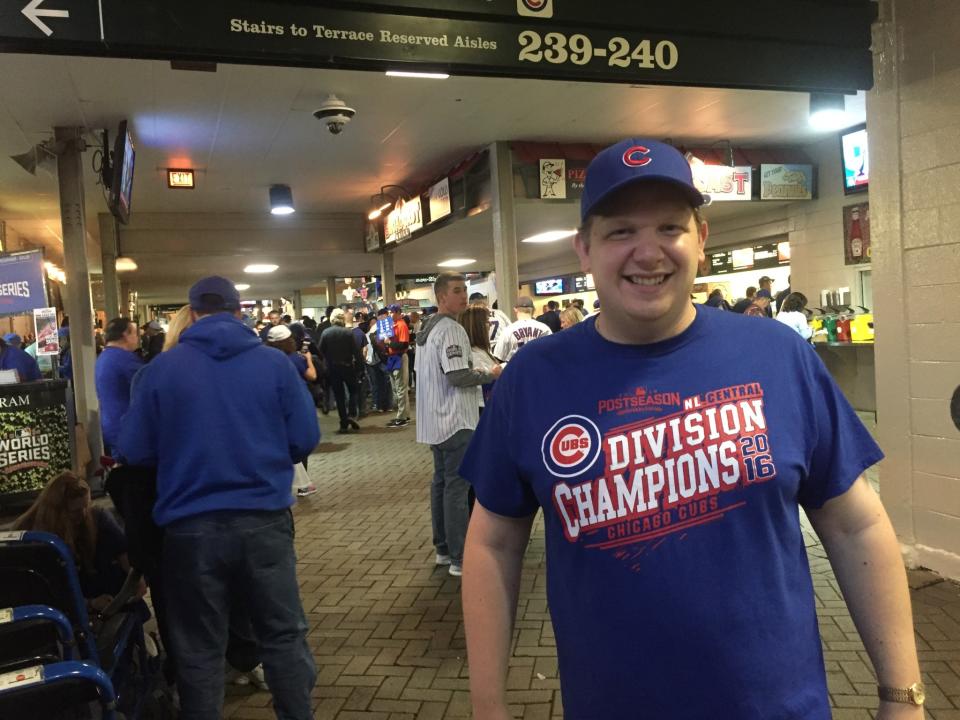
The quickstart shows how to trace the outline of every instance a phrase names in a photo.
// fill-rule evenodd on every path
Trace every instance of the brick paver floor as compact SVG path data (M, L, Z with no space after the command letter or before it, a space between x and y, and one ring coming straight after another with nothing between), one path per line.
M361 433L339 437L333 417L323 418L324 442L310 460L310 472L321 492L298 503L295 509L301 592L310 628L309 640L318 666L315 718L325 720L393 720L469 718L468 674L458 581L433 565L428 488L433 469L429 450L416 444L414 426L396 430L383 427L389 416L375 414L361 421ZM546 601L543 526L538 521L526 556L508 686L514 717L529 720L562 717L554 640ZM960 720L960 587L921 570L911 574L912 595L923 674L928 690L928 719ZM821 546L810 532L807 544L813 572L831 694L836 720L868 720L876 707L875 684L866 655L842 599ZM225 713L230 719L273 719L269 694L248 688L230 688Z

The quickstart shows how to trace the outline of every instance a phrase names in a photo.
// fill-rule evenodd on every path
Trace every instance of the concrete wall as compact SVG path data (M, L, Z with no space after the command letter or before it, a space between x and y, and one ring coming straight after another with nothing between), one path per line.
M876 87L867 98L872 164L873 283L877 309L877 344L878 432L887 457L880 470L881 494L912 564L922 565L956 578L960 577L960 433L949 419L949 399L960 380L960 109L960 5L952 0L882 0L874 37Z

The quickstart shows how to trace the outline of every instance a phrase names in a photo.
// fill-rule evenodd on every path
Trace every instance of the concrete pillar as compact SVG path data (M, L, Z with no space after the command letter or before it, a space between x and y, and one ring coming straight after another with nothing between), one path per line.
M867 116L871 150L870 205L873 291L876 321L877 438L887 457L880 467L880 493L909 562L960 579L960 429L951 422L951 398L960 388L960 284L960 238L957 233L960 209L954 189L960 180L960 157L949 149L960 147L960 58L955 41L958 15L954 4L909 0L881 0L873 37L875 85L867 97Z
M73 373L73 385L77 422L85 427L91 457L98 459L103 454L98 401L95 388L94 369L96 358L93 329L94 320L86 248L86 235L84 205L82 138L82 129L58 127L55 131L55 140L65 146L58 156L58 177L65 270L67 281L64 296L65 310L70 320L70 339Z
M384 304L388 306L396 301L396 289L395 258L393 252L382 252L381 259L382 287Z
M295 290L293 294L294 314L294 319L299 320L303 315L303 307L302 292L299 290Z
M336 277L327 277L325 282L327 303L328 306L335 306L338 304L337 300L336 281Z
M499 309L512 317L512 309L518 295L519 276L515 202L513 188L512 154L508 144L501 141L489 145L492 204L491 208L492 218L497 297Z
M120 297L120 285L116 269L116 262L119 230L116 218L110 214L102 213L98 215L101 244L102 270L105 311L107 320L122 316L122 303Z

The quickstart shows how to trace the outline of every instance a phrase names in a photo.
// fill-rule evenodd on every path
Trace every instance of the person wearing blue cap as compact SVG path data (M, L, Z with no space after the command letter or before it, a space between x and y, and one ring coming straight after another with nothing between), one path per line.
M40 380L42 376L36 359L20 348L21 337L13 333L7 333L0 342L0 370L16 370L19 382L30 382Z
M118 443L120 455L127 464L157 468L157 498L153 514L158 525L164 528L162 571L183 720L222 717L224 652L231 613L249 613L277 717L293 720L313 719L311 692L316 680L316 667L305 635L308 629L299 594L291 515L293 468L313 451L320 439L316 410L304 383L284 353L265 346L240 320L240 295L231 281L217 276L202 278L188 292L193 325L183 332L177 344L156 358L140 372Z
M410 330L402 314L402 307L398 304L391 304L388 309L393 322L393 334L386 342L388 356L386 363L386 369L391 379L397 411L396 417L387 423L387 427L394 428L406 427L410 422L408 411L408 403L409 360L407 353L410 343Z
M507 719L506 678L521 565L535 515L543 509L549 601L557 648L564 715L569 718L797 718L827 720L831 713L812 584L799 517L802 506L820 536L881 684L879 718L922 718L922 694L905 574L896 537L878 497L861 474L883 456L815 354L787 327L691 304L690 295L709 230L699 213L706 200L696 187L687 159L671 145L632 138L601 151L588 167L581 203L581 227L573 242L583 271L592 273L603 311L520 352L503 372L459 470L477 492L464 558L463 599L474 718ZM744 359L744 347L777 348L777 362ZM579 369L588 366L600 369L586 377Z

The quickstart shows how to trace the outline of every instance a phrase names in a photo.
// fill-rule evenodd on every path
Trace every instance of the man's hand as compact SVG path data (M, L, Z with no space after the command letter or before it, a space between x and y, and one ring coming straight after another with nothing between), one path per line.
M490 372L495 378L499 378L503 370L503 365L501 364L493 366Z

